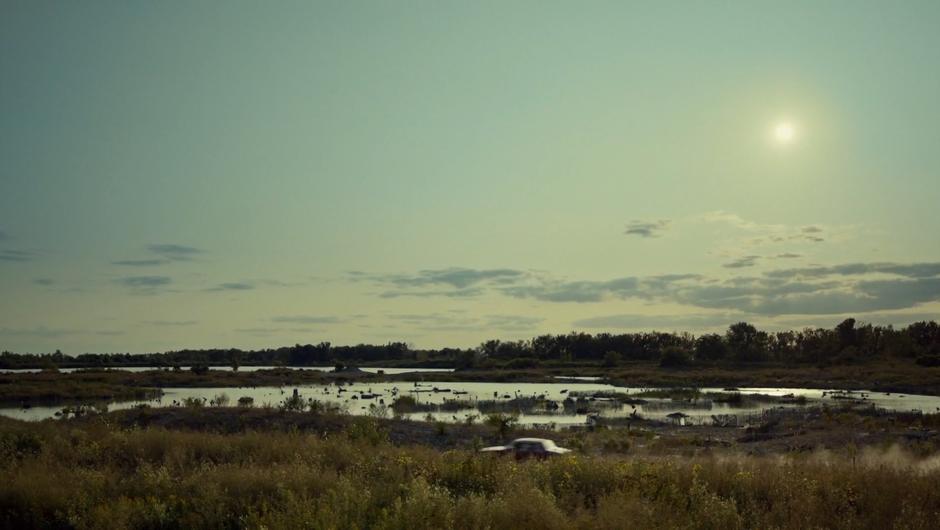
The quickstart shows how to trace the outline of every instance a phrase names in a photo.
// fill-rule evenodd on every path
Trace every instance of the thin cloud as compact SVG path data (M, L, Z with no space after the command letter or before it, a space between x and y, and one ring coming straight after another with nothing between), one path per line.
M193 259L194 256L204 253L203 250L193 247L176 244L151 244L146 248L151 252L161 256L168 260L179 261L187 261Z
M173 262L188 261L192 260L197 256L204 253L204 250L193 247L176 244L151 244L146 247L147 251L158 256L149 258L120 260L110 262L113 265L131 267L144 267L165 265Z
M320 316L298 315L292 316L278 316L271 319L272 322L294 324L334 324L343 322L343 320L335 316Z
M446 269L435 269L423 270L414 276L400 275L390 275L381 278L385 281L401 287L417 287L431 285L446 285L456 288L461 289L482 283L505 283L514 281L525 276L525 271L510 269L488 269L448 268Z
M940 262L925 262L906 264L902 264L890 262L877 262L873 263L852 263L833 266L820 266L785 269L766 272L766 276L778 278L806 277L813 278L836 275L844 276L881 273L895 275L910 278L926 278L940 275Z
M803 317L792 317L777 319L777 323L790 329L813 328L818 327L821 319L823 328L832 329L838 324L848 318L853 318L858 320L860 324L867 323L878 325L906 326L915 322L940 320L940 312L917 312L913 313L897 312L879 312L877 313L853 314L848 313L835 315L828 315L822 319L818 317L811 319Z
M13 262L26 262L30 261L35 257L34 253L26 251L11 249L0 250L0 261Z
M149 321L143 321L143 324L159 327L180 327L196 325L199 321L193 320L174 321L160 320L153 320Z
M251 283L245 282L226 282L210 288L205 290L214 292L227 291L242 291L251 290L255 289L255 285Z
M414 297L421 298L437 297L460 298L467 298L479 296L486 291L480 288L470 288L468 289L446 290L425 290L421 291L417 290L395 290L383 292L379 294L380 297L385 298Z
M696 329L722 327L741 319L740 315L721 314L659 315L631 314L624 314L590 317L573 322L573 326L577 328L606 329Z
M306 284L305 282L299 281L288 282L286 281L270 279L262 279L255 282L259 285L274 287L296 287L301 286Z
M654 221L645 221L635 220L630 222L626 228L624 234L639 236L645 238L654 238L659 237L670 227L671 220L665 219Z
M545 318L521 315L487 315L484 324L484 329L498 329L504 331L525 331L535 328L545 320Z
M729 245L738 249L749 247L790 243L820 243L826 241L823 235L828 229L820 225L794 226L784 224L760 223L745 219L734 213L723 211L715 211L704 214L701 218L703 222L726 224L746 233L743 237L732 238ZM842 227L843 232L848 228Z
M170 260L160 259L143 259L139 260L123 260L110 262L114 265L136 267L156 266L165 264L170 263Z
M282 330L275 328L239 328L234 330L235 332L242 333L260 335L269 335L277 332Z
M387 315L390 319L423 331L441 331L468 332L491 331L515 332L530 331L538 326L544 318L525 315L515 315L495 314L480 316L461 315L449 312L447 313L412 314L397 314Z
M673 274L640 278L636 277L625 277L602 281L544 281L539 284L511 287L502 290L504 294L517 298L532 298L544 301L581 303L598 302L608 299L624 299L628 298L651 299L660 298L667 293L691 282L699 282L704 278L695 274Z
M78 331L69 329L51 328L44 326L39 326L31 328L16 329L6 328L0 328L0 337L25 337L50 339L59 338L72 335L79 333Z
M172 282L172 278L165 276L132 276L120 278L113 281L128 288L138 293L145 294L152 294L163 288L168 287Z
M387 288L378 295L384 298L411 297L441 297L462 298L478 296L489 289L522 283L533 275L528 271L504 268L500 269L478 269L454 267L443 269L426 269L413 274L370 274L359 271L347 271L348 280L354 282L368 281Z
M721 265L726 268L740 268L753 267L760 258L761 260L761 256L753 255L749 255L734 260L728 263Z

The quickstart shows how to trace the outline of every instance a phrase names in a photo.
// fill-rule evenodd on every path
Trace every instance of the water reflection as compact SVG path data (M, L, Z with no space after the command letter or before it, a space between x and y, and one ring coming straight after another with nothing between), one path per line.
M147 401L133 401L108 404L111 410L130 408L144 403L153 407L178 406L188 399L200 399L207 403L220 394L226 394L233 405L242 397L252 398L254 406L277 406L293 394L295 387L302 400L332 405L354 415L375 414L376 410L391 406L399 396L410 396L421 411L402 414L405 418L455 422L462 422L473 416L482 417L489 411L502 410L500 402L510 409L514 403L542 403L537 407L520 410L519 422L523 424L548 424L565 425L584 424L590 414L608 418L626 418L632 415L650 419L667 420L671 414L682 413L690 423L709 423L713 415L742 415L759 414L771 408L793 408L804 406L798 398L805 397L808 404L856 402L893 411L934 413L940 411L940 397L876 392L855 392L794 388L746 388L736 389L745 399L726 401L705 398L677 399L645 397L626 402L609 396L640 393L651 389L617 387L606 384L565 380L551 383L456 382L362 382L343 385L308 385L283 387L165 388L163 398ZM29 408L0 408L0 415L29 420L52 418L63 406L36 406ZM755 394L793 398L782 402L746 399ZM702 394L723 392L721 388L704 388Z

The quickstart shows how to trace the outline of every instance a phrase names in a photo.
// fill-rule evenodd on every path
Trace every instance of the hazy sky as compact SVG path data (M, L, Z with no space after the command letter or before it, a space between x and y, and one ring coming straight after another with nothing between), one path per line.
M717 330L742 319L769 329L835 324L847 314L871 322L901 324L940 316L940 1L689 2L58 2L5 0L0 5L0 349L19 351L158 351L186 347L263 347L328 340L336 344L403 340L419 347L474 345L487 338L524 338L548 331Z

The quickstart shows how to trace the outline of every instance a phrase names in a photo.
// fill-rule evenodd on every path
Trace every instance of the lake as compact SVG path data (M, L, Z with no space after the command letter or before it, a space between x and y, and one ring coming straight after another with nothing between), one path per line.
M550 383L462 382L362 382L344 385L308 385L277 387L165 388L163 397L154 400L115 402L107 404L111 410L130 408L142 404L154 407L173 406L189 398L204 399L207 403L217 395L226 394L233 406L241 396L253 398L255 407L267 405L276 406L292 395L295 388L304 400L314 400L337 406L353 415L372 414L372 407L390 406L398 396L412 396L419 405L441 405L450 401L486 402L505 401L518 397L540 397L560 404L574 393L588 397L596 393L613 392L634 394L649 389L621 387L595 382L565 379ZM599 397L585 403L584 410L560 407L558 411L550 412L524 413L519 416L519 423L528 425L553 423L559 426L585 424L589 411L608 418L625 418L634 412L648 419L666 419L669 414L680 412L688 416L687 423L710 423L712 415L752 416L774 407L797 408L805 405L746 401L742 404L722 403L704 399L681 401L669 399L643 398L647 403L631 405ZM753 394L804 397L812 404L827 403L834 405L853 400L891 411L934 413L940 411L940 397L906 394L861 391L851 392L797 388L740 388L741 395ZM29 420L52 418L62 410L61 406L35 406L25 409L14 407L0 408L0 415ZM436 420L448 422L464 421L470 415L486 416L479 410L473 408L454 411L413 412L402 416L412 419L425 419L429 414ZM702 388L701 392L721 392L721 388ZM388 374L393 370L416 371L412 369L386 369Z
M453 372L453 368L400 368L378 367L360 367L363 372L377 373L381 371L391 375L409 372ZM334 370L334 365L328 366L240 366L238 372L252 372L261 370L284 369L321 371L326 372ZM160 369L165 370L169 367L113 367L91 368L59 368L60 373L72 373L80 370L91 369L101 369L134 372L141 372ZM14 374L21 373L39 373L42 369L0 369L0 373ZM234 371L230 366L211 366L209 370L220 371ZM181 370L189 370L191 366L181 366Z

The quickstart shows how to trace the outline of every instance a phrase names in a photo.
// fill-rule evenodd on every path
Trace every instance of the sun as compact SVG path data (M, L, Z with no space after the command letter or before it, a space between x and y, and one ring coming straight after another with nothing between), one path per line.
M779 144L788 144L793 142L796 137L796 128L792 122L784 121L776 124L772 131L774 140Z

